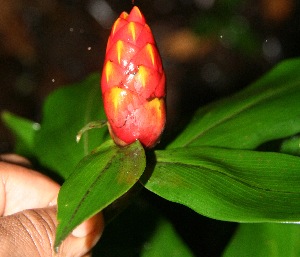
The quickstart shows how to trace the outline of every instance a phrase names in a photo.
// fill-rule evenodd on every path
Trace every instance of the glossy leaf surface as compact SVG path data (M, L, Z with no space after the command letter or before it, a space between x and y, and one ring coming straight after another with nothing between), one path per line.
M238 222L295 221L300 221L300 158L284 154L252 151L227 149L212 147L187 147L156 152L157 163L149 180L145 182L146 188L166 199L186 205L201 214L215 219Z
M74 172L68 178L61 188L58 199L58 217L59 225L57 229L56 241L57 246L74 228L85 220L99 212L125 193L138 181L145 168L145 158L144 149L138 141L126 147L117 147L111 139L103 144L90 154L83 159L76 167Z
M283 142L280 149L281 152L293 155L300 156L300 136L292 136L294 137L284 140Z
M187 146L197 146L204 145L243 149L253 149L265 142L294 135L300 131L300 117L299 113L300 91L300 60L296 59L283 62L249 87L233 96L200 109L196 114L191 122L186 128L168 147L173 148Z

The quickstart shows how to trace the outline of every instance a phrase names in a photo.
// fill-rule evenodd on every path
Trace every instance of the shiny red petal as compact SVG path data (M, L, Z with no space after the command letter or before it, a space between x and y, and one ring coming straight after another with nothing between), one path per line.
M115 63L120 65L125 68L129 63L130 61L135 55L138 51L137 47L132 44L128 43L126 43L123 41L119 40L113 45L107 53L106 56L105 61L109 60Z
M139 65L138 70L135 74L131 74L127 76L126 81L124 81L124 87L128 88L129 90L133 91L145 100L156 96L155 93L156 88L160 81L161 76L157 71L144 66L140 66Z
M156 144L165 125L165 116L166 116L164 100L156 98L151 101L141 104L135 96L128 91L117 88L114 88L104 96L104 104L110 105L109 111L107 113L113 135L128 144L132 143L138 138L145 147L151 147Z
M128 117L132 116L135 111L141 104L138 98L128 90L119 88L118 87L114 87L104 93L103 96L104 100L104 104L106 111L107 116L114 131L118 128L119 129L123 127L127 121Z
M150 28L146 23L138 38L136 41L136 45L140 48L142 48L147 44L149 43L154 45L155 43L155 41L152 32Z
M129 42L135 44L137 39L139 38L140 34L144 27L144 26L138 23L130 22L128 23L122 27L122 29L115 33L114 38L117 38L125 42Z
M122 69L122 67L109 60L105 63L102 74L101 83L102 92L104 93L109 89L116 86L122 86L122 80L124 77L124 69Z
M161 61L160 56L157 49L155 45L151 44L148 43L132 58L131 62L136 64L138 66L142 65L156 70L160 72L162 72L162 65Z
M166 119L165 100L165 77L160 56L153 37L151 30L147 24L144 17L138 8L135 6L129 14L123 12L112 27L112 31L108 41L101 82L104 107L108 120L109 126L109 130L115 143L123 146L138 140L146 147L152 147L157 143L164 128Z
M156 98L149 102L146 102L140 110L140 112L137 112L138 118L140 122L138 129L139 131L139 139L142 144L146 147L153 147L157 143L164 128L165 124L166 117L165 106L164 100Z
M160 80L157 85L158 85L155 90L155 96L159 98L165 97L166 93L166 91L165 87L166 81L165 73L162 73L160 79Z

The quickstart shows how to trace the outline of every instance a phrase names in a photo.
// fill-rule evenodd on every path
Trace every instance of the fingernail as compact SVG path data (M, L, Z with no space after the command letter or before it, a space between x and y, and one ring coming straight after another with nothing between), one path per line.
M85 237L91 233L91 232L99 230L99 232L101 231L102 232L104 224L103 219L102 213L98 213L98 214L94 216L88 220L84 222L77 227L73 230L72 235L79 238L84 237ZM101 229L99 229L100 227Z
M81 224L73 230L72 235L79 238L84 237L85 237L91 232L93 228L90 226L89 226L88 222L85 222Z
M53 199L53 200L49 202L48 206L51 207L57 205L57 198Z

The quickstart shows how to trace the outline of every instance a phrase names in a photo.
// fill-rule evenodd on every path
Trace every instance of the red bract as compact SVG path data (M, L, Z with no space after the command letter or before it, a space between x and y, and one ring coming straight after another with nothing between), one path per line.
M123 12L113 25L111 33L108 40L104 65L101 82L101 85L105 111L108 119L109 129L112 137L117 144L122 145L126 145L138 140L146 147L152 147L157 143L164 128L166 119L165 100L165 76L160 56L151 31L138 7L134 6L130 14Z

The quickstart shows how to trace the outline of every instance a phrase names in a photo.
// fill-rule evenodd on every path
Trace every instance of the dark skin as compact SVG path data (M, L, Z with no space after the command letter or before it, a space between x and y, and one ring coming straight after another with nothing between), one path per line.
M42 257L46 256L67 257L87 257L91 256L91 250L100 238L104 228L103 214L101 212L83 223L74 230L61 245L57 254L54 251L53 246L57 224L56 215L57 212L56 201L60 186L55 182L49 178L29 168L29 162L25 159L16 155L0 155L0 252L0 256L5 256L16 257L20 256L25 257Z

